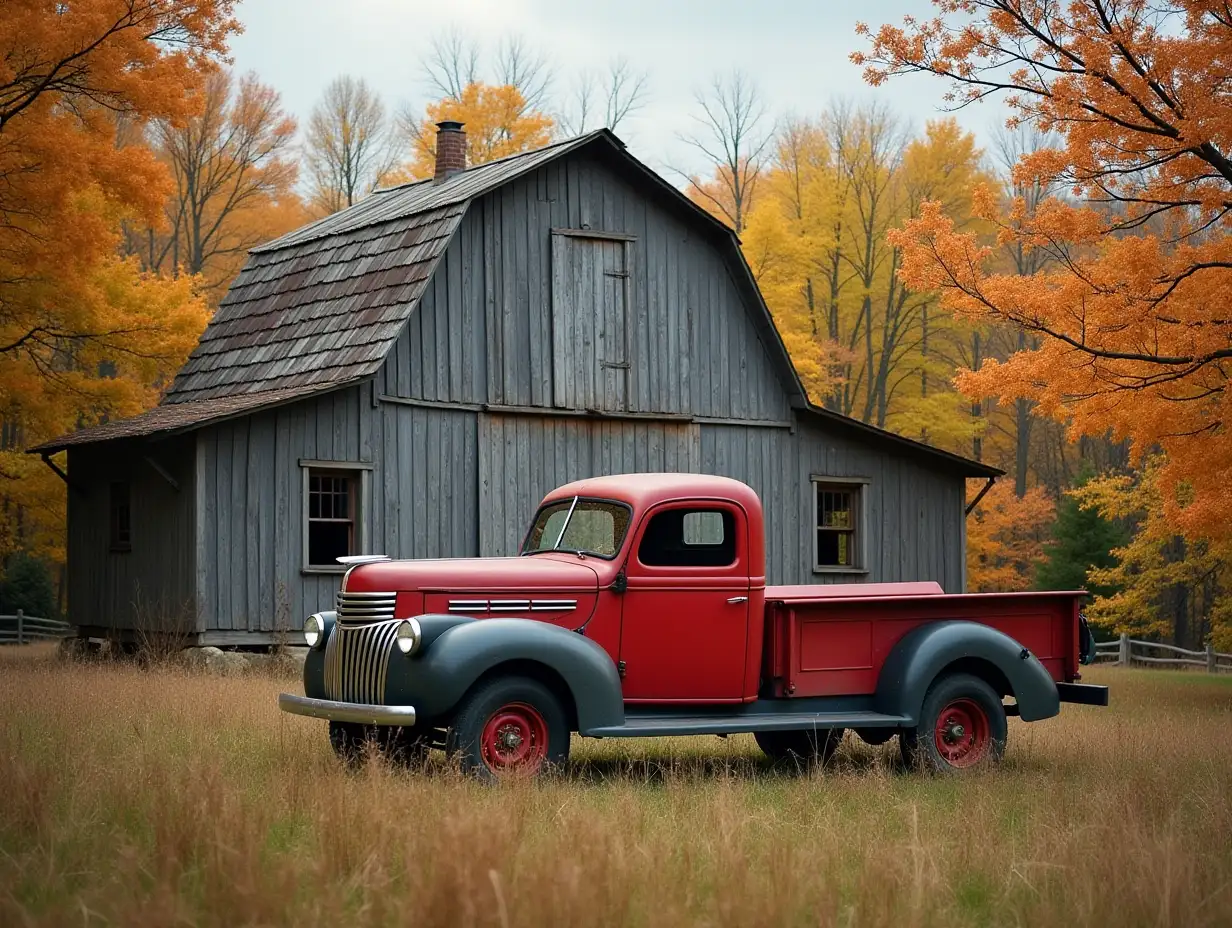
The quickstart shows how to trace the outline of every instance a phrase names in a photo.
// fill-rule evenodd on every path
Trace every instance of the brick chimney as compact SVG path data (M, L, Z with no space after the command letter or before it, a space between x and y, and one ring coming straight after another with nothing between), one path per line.
M436 143L434 183L442 183L455 173L466 169L466 136L462 122L446 120L437 123L438 134Z

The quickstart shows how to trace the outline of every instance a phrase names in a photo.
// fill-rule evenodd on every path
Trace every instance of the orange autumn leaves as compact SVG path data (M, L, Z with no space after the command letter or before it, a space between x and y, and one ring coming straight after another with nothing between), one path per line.
M436 123L445 120L464 122L467 142L467 164L476 165L546 145L552 141L554 122L551 117L529 107L518 88L511 85L491 85L471 81L457 98L446 98L427 106L425 116L421 121L404 126L411 143L410 163L392 180L432 177L435 165Z
M147 145L118 143L120 126L157 120L184 121L194 112L190 93L207 62L225 52L225 36L236 28L230 0L103 0L66 4L11 0L0 17L0 239L0 412L6 440L0 452L4 518L0 524L0 556L21 545L43 555L60 556L63 488L47 470L21 453L23 446L103 416L133 414L156 400L158 384L174 376L206 322L207 310L188 280L168 280L144 274L135 259L118 257L122 221L157 222L171 189L170 178Z
M974 592L1029 590L1034 578L1034 567L1045 555L1044 549L1055 515L1055 505L1040 486L1032 488L1021 498L1016 496L1012 482L999 481L982 497L974 510L967 518L967 589ZM969 481L968 492L972 502L983 488L984 481Z
M974 201L980 217L995 226L998 243L1016 242L1049 255L1051 268L1030 278L997 272L989 240L956 228L944 209L928 204L891 239L905 254L901 274L910 286L939 290L944 307L966 320L1006 322L1038 335L1038 346L960 377L960 387L977 396L1037 400L1039 411L1067 423L1071 434L1128 438L1139 458L1157 448L1163 452L1155 478L1159 504L1170 526L1193 537L1227 538L1232 532L1232 397L1227 386L1232 363L1232 320L1227 311L1232 281L1232 160L1232 111L1222 90L1232 39L1224 5L1203 1L1110 5L1087 0L1062 6L1033 0L1012 5L938 0L936 19L870 31L871 48L854 56L874 85L902 73L926 72L943 78L956 102L1004 91L1015 121L1057 134L1059 146L1019 159L1015 179L1062 185L1070 193L1028 216L1021 203L1000 204L987 190Z

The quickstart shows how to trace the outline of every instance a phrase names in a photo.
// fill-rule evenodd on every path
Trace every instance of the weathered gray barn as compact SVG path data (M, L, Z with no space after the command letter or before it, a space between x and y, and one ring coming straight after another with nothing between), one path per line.
M491 163L379 192L360 203L256 249L161 405L146 414L73 433L34 450L48 455L67 449L69 615L88 635L181 623L204 644L261 644L332 600L338 581L337 554L378 552L413 558L513 554L540 495L557 484L586 475L653 470L712 472L744 479L761 494L766 507L771 582L934 579L953 592L964 588L964 477L996 475L996 470L810 406L732 233L632 156L605 130ZM437 150L462 143L456 124L444 124Z

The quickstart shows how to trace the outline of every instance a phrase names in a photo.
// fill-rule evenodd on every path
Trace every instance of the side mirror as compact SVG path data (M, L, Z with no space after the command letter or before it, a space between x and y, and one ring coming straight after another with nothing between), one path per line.
M625 568L622 566L609 588L615 593L622 594L627 590L627 576Z

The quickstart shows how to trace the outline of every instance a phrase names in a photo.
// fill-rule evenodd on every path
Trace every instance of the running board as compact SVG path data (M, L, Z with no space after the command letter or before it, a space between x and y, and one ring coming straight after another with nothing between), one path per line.
M822 730L836 728L869 728L900 727L912 723L907 716L889 715L871 711L846 711L842 712L766 712L724 716L713 714L697 716L627 713L624 725L593 728L581 734L588 737L637 737L711 734L720 735L780 730Z

